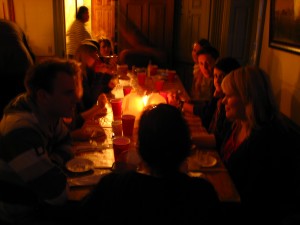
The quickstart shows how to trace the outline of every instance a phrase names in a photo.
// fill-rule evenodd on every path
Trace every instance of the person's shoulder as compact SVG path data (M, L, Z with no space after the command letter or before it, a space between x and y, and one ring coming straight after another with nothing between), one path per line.
M143 179L146 175L133 171L130 171L126 172L113 172L109 173L102 177L101 182L103 183L110 182L117 183L122 182L126 182L139 179Z
M207 180L205 178L199 177L192 177L191 176L190 181L192 185L195 189L199 189L213 191L214 193L214 188L212 184Z

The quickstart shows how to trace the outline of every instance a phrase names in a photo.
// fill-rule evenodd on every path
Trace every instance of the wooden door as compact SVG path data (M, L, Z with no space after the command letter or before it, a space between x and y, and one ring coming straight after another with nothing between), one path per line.
M104 0L102 1L91 1L92 5L91 6L91 10L92 32L92 36L97 39L104 37L111 39L113 41L115 41L115 36L116 22L115 24L116 18L115 12L116 8L116 0Z
M250 49L252 48L251 43L255 38L255 28L256 30L255 21L256 23L255 15L257 16L258 11L257 6L258 1L252 0L237 0L225 1L213 0L212 8L217 9L212 12L212 18L210 33L210 37L211 41L216 48L219 49L221 56L230 56L235 58L239 61L241 65L245 65L249 60Z
M176 12L178 15L178 19L176 23L178 25L175 36L176 37L175 42L175 47L178 51L175 52L176 56L176 60L192 63L191 52L193 43L201 38L208 39L209 23L210 13L210 0L182 0L178 3Z
M167 60L170 61L172 54L173 32L174 0L119 0L118 19L118 47L119 51L127 49L133 49L137 47L158 49L165 52L167 56Z
M196 41L202 38L209 39L210 11L211 0L180 0L176 1L175 8L175 13L177 16L175 17L174 38L174 53L175 57L174 62L174 67L179 75L183 84L188 91L192 84L193 78L192 74L193 68L193 62L191 54L192 50L192 44Z

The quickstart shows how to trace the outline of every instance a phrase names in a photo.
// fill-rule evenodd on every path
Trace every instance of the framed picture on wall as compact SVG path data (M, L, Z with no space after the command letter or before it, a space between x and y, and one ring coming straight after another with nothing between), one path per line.
M275 48L297 54L300 54L300 0L271 0L270 10L270 19L269 42L269 46Z

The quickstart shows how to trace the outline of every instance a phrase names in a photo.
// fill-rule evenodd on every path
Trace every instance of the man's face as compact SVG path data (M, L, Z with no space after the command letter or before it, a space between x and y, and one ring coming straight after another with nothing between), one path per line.
M83 17L82 15L83 21L84 23L89 21L89 11L85 12L83 15L82 13Z
M205 78L212 78L213 76L213 70L215 62L215 60L211 55L207 54L200 54L198 57L198 61L200 70L202 74L203 74Z
M53 85L53 89L52 93L47 93L46 91L46 95L44 107L46 107L47 113L53 117L71 117L76 106L76 104L79 100L78 93L77 95L78 89L77 91L79 83L78 85L79 80L74 77L64 73L60 73L57 77Z

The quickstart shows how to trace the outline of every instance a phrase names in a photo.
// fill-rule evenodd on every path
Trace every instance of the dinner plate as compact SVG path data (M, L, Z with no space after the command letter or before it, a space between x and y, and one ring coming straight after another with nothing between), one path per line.
M190 177L197 177L206 178L205 175L201 172L189 171L188 174Z
M206 154L204 155L199 158L199 162L201 167L212 167L216 165L217 163L217 161L216 157L215 157L211 155Z
M104 149L106 150L99 151L81 152L76 155L80 157L80 158L84 158L89 160L93 162L94 169L95 168L111 168L114 162L114 156L113 149Z
M66 167L69 171L76 173L81 173L89 171L93 169L94 167L94 165L92 161L88 159L84 158L76 157L67 162Z

